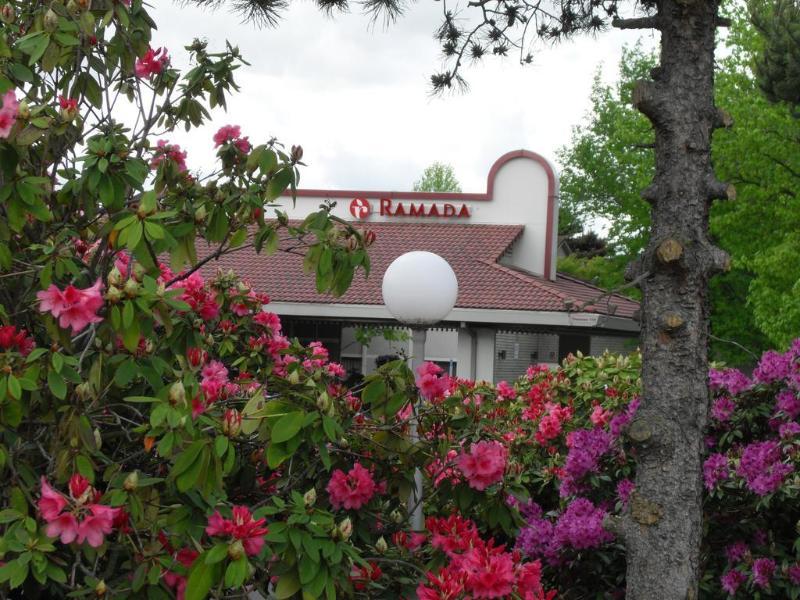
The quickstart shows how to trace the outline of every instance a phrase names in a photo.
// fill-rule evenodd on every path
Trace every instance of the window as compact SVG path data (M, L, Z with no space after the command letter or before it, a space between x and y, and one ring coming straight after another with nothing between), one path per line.
M570 354L575 354L579 351L586 355L590 354L591 343L591 339L589 335L577 334L561 334L559 337L559 363Z

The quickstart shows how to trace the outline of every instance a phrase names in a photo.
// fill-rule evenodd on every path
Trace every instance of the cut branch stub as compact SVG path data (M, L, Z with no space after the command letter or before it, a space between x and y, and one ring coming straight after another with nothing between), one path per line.
M638 444L648 441L652 436L652 431L648 422L640 418L632 421L628 427L626 433L627 437L632 441Z
M714 247L711 250L711 272L713 273L728 272L731 267L731 259L728 253L720 248Z
M669 264L674 263L682 257L684 248L680 242L672 238L668 238L660 243L656 250L656 255L659 261L663 264Z
M640 195L643 199L651 204L655 204L659 198L659 188L656 184L652 184L641 191Z
M638 18L618 19L612 19L612 27L620 29L661 29L662 25L662 20L657 14L652 16Z
M655 122L659 117L656 105L656 96L657 92L655 82L646 80L637 80L634 85L632 92L632 103L634 107L648 117L650 120Z
M630 513L633 519L640 524L650 526L654 525L660 521L663 514L663 510L661 506L654 502L647 500L634 491L631 496Z
M733 127L734 121L731 115L726 111L717 107L715 116L714 125L717 128L728 128Z
M707 177L706 184L707 195L709 199L714 199L727 200L731 201L736 199L736 189L733 184L722 182L718 180L712 175Z
M673 312L668 312L661 316L661 325L664 330L668 332L674 332L678 330L683 326L685 322L683 318L679 313Z

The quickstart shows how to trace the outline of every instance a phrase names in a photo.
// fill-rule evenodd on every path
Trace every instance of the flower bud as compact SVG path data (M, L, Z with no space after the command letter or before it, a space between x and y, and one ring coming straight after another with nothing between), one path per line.
M305 493L303 497L304 505L307 507L313 506L316 502L317 498L317 494L315 488L311 488Z
M123 278L119 270L115 266L109 273L107 277L107 281L110 286L119 286L122 282Z
M80 7L76 1L77 0L68 0L70 1L66 4L66 8L72 16L79 16L80 12Z
M364 246L368 248L375 242L376 238L375 232L371 230L366 230L363 237L364 241Z
M85 12L91 9L92 5L92 0L76 0L78 7L81 12Z
M43 18L43 23L46 31L50 32L54 32L58 27L58 15L50 8L45 14Z
M388 545L386 541L382 535L377 541L375 545L375 549L378 554L384 554L388 549Z
M292 162L298 162L302 160L303 156L303 150L302 146L298 145L293 145L291 148L291 154L290 154Z
M241 413L235 409L227 409L224 414L222 429L224 434L229 437L233 437L237 436L241 429L242 419Z
M133 265L132 273L133 277L138 281L142 281L143 278L146 273L146 269L142 264L137 262Z
M91 385L87 382L82 382L75 387L75 394L79 399L84 400L91 397Z
M114 286L110 286L108 290L105 295L106 300L113 304L119 302L122 298L122 291L118 287Z
M317 397L316 405L319 410L323 412L327 412L331 405L331 402L327 392L323 392Z
M30 108L28 103L25 99L19 102L17 114L18 117L24 120L30 118L31 114Z
M102 437L99 429L95 428L93 432L94 441L97 448L98 449L100 449L102 445Z
M341 537L344 541L348 540L351 536L353 532L353 526L351 521L349 517L346 518L338 524L338 531Z
M0 10L0 19L3 23L8 24L12 24L16 19L16 15L13 7L9 4L5 4Z
M194 216L195 222L199 224L205 220L207 215L207 211L204 205L196 209Z
M137 281L132 278L126 281L123 289L126 296L130 298L136 297L139 292L139 285Z
M169 401L173 406L177 405L182 407L186 407L186 394L184 386L182 381L176 381L170 386L169 393Z
M96 585L94 590L96 597L104 597L107 591L107 586L104 581L105 580L100 580Z
M300 380L300 376L298 371L297 370L293 370L292 372L288 374L287 379L287 381L291 384L298 384Z
M402 523L405 519L404 515L398 510L394 510L390 515L390 517L394 523L398 524Z
M245 552L243 545L241 540L236 539L228 548L228 554L229 558L233 560L237 560L244 556Z
M126 477L123 483L123 487L126 491L131 492L135 491L137 489L139 480L138 471L133 471Z

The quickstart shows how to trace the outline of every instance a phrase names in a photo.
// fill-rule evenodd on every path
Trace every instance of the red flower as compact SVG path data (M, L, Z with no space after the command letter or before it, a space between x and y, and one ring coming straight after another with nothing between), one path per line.
M224 519L217 510L209 519L206 532L209 536L228 537L241 541L247 556L253 556L260 552L265 542L263 536L268 533L268 528L262 527L267 520L263 518L254 520L248 508L244 506L233 506L232 511L232 519Z
M340 469L335 470L331 477L327 487L331 503L335 509L359 509L370 501L376 490L376 485L371 473L359 463L356 463L350 471L346 474Z
M99 279L91 288L79 289L69 284L62 292L52 283L47 290L36 293L40 303L39 311L44 312L49 312L59 320L59 325L63 328L71 327L73 333L77 333L91 323L101 322L102 318L95 314L102 307L103 301L100 291L102 284Z
M169 59L166 48L163 47L156 50L149 48L143 57L137 59L134 68L136 76L140 78L145 78L154 75L160 74L165 66L169 63Z
M27 331L23 329L17 330L16 326L0 326L0 348L7 350L16 349L22 356L27 356L35 346L33 339L27 336Z

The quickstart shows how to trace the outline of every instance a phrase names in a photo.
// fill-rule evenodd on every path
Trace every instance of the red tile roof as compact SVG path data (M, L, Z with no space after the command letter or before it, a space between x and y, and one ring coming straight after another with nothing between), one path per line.
M523 226L511 225L409 223L370 223L369 228L376 233L376 241L369 251L372 269L369 277L365 279L362 272L357 273L349 290L341 297L316 294L314 275L304 275L301 256L280 251L271 256L259 255L251 248L238 251L211 262L203 269L207 276L213 274L217 268L230 269L251 282L257 290L265 292L275 301L310 303L382 304L381 285L383 274L391 262L402 253L413 250L426 250L440 255L452 265L458 279L459 293L456 306L462 308L501 309L534 311L567 311L581 308L585 312L611 313L623 317L630 317L637 308L639 303L618 295L604 298L595 304L582 307L584 303L601 295L604 291L588 283L560 274L552 281L498 262L522 233ZM198 253L201 257L208 252L198 247Z

